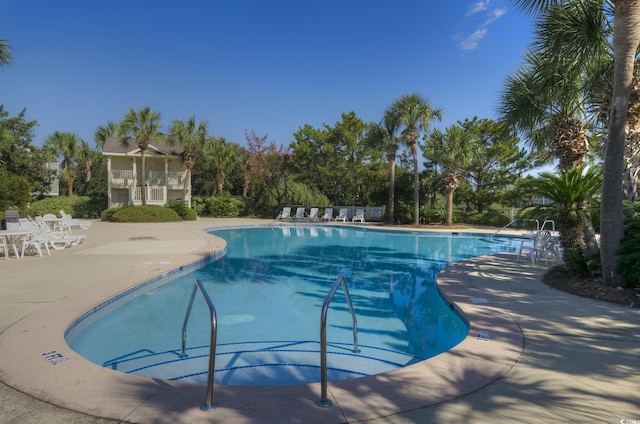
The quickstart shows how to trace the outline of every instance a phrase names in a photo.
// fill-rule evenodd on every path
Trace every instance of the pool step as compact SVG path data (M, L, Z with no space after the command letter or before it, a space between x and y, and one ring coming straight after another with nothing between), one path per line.
M277 342L254 342L223 344L217 345L215 380L215 384L242 385L283 385L311 383L320 381L320 363L319 343L315 341L279 341ZM156 378L202 383L206 384L209 350L208 346L188 348L186 358L180 358L180 350L148 354L110 363L104 366L124 372ZM406 353L360 345L358 354L352 351L354 345L330 343L327 348L328 380L333 381L364 376L386 372L420 360Z

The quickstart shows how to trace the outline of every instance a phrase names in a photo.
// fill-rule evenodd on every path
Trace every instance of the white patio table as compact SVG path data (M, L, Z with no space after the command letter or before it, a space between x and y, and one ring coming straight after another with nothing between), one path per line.
M24 230L0 230L0 237L5 237L7 241L9 247L12 248L15 255L17 259L21 258L18 248L18 246L23 237L29 235L32 231ZM6 256L9 257L8 251Z

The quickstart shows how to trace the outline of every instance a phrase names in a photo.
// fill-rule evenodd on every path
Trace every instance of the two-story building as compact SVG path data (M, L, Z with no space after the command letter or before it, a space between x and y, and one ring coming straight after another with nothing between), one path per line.
M141 168L141 152L135 139L129 139L128 142L118 137L108 137L105 142L102 153L107 158L108 186L108 208L142 205ZM148 205L164 205L170 200L184 200L190 208L191 204L191 187L188 187L187 196L183 199L182 197L184 182L186 175L186 167L181 158L183 150L182 146L171 146L160 141L152 141L145 154L146 192L146 200Z

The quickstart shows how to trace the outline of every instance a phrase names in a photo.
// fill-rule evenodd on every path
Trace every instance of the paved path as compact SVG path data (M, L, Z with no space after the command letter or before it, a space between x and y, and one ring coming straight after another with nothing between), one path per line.
M458 277L466 279L485 294L490 301L505 309L521 327L525 338L525 347L520 361L501 379L469 395L441 404L370 421L370 424L447 423L527 423L554 422L619 423L623 420L640 420L640 310L581 298L551 290L540 282L544 267L515 262L513 254L471 260L457 267ZM175 266L175 257L193 255L209 249L211 241L202 236L201 229L215 226L270 222L266 221L200 219L195 222L168 224L119 224L95 222L83 244L42 258L28 257L21 261L0 259L0 335L14 324L41 308L87 290L100 290L103 283L119 276L137 275L147 270ZM0 423L102 424L118 422L71 411L45 403L0 383ZM304 417L283 417L283 422L304 422ZM146 249L130 249L135 242L137 246L145 245ZM259 424L254 419L247 424Z

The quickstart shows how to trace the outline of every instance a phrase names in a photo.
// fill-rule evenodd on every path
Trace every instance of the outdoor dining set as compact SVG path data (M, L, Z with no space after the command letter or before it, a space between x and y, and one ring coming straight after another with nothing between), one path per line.
M5 260L9 260L12 255L17 259L23 258L26 253L43 256L43 249L49 256L52 250L61 250L82 243L86 235L72 234L72 228L76 227L86 230L90 228L92 221L76 219L60 210L60 216L48 214L42 216L19 218L15 224L10 226L5 230L0 230L0 254L4 255Z

